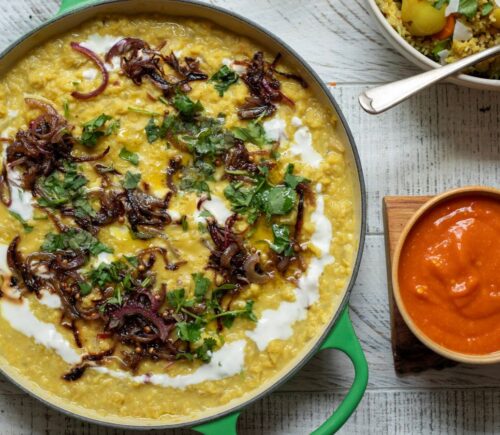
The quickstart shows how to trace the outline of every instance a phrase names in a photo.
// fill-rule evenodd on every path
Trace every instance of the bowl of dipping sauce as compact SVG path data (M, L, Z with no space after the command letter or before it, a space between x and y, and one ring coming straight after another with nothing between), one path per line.
M500 190L487 187L466 187L447 192L432 199L419 209L406 225L396 248L392 266L392 276L394 296L399 309L409 328L425 345L441 355L460 362L483 364L500 362Z

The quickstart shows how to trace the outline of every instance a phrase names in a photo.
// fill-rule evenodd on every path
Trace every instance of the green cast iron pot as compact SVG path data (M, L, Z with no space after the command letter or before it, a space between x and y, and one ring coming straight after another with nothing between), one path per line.
M317 352L328 349L336 349L345 353L353 362L355 373L353 384L342 402L329 418L313 433L317 435L324 435L336 432L346 421L357 407L366 389L368 378L368 368L366 360L349 318L348 301L359 267L364 243L366 220L366 195L360 161L352 135L337 104L319 77L293 49L261 27L234 13L212 6L189 0L115 0L100 2L93 0L63 0L57 16L14 43L0 55L0 76L33 48L47 40L71 29L85 21L103 13L135 14L142 13L153 13L207 19L233 32L249 37L273 53L281 52L289 64L306 79L316 97L325 105L332 108L339 120L337 131L346 148L346 156L355 175L356 187L356 205L357 235L359 242L353 271L338 308L318 339L301 354L277 379L239 401L236 405L232 404L196 420L188 419L184 422L166 425L162 422L146 425L139 419L130 423L130 418L122 424L118 419L90 418L83 413L76 413L46 394L32 391L24 379L17 379L7 367L0 367L0 371L21 388L55 409L88 422L129 429L171 429L186 426L206 435L222 434L227 435L236 434L237 420L241 411L252 402L261 398L291 378Z

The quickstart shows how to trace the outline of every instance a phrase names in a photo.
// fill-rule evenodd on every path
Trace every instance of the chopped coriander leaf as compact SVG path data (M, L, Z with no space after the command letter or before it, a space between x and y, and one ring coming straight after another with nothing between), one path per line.
M152 239L156 237L156 234L139 231L135 231L130 228L129 227L129 232L133 240L148 240Z
M299 183L308 183L311 181L306 178L301 176L298 176L293 174L294 170L294 165L292 164L288 164L285 173L284 181L286 185L293 189L295 189Z
M151 118L145 128L146 135L147 139L150 144L154 142L160 138L161 137L161 133L160 128L156 123L155 119Z
M440 53L444 50L448 49L449 48L451 44L451 40L449 39L445 39L447 40L443 40L436 43L432 50L432 54L435 60L439 61L440 59Z
M128 109L128 111L140 114L151 116L153 117L160 116L160 113L152 111L133 106L129 106Z
M90 294L92 290L92 285L87 282L79 282L78 285L80 289L80 295L82 296L86 296Z
M197 301L202 301L205 297L211 285L211 281L207 278L201 273L196 273L192 275L195 287L194 290L194 294Z
M87 194L84 187L87 183L87 179L81 174L77 172L76 164L68 163L64 163L64 172L55 171L47 177L41 177L37 182L37 188L39 195L38 204L43 207L58 208L64 205L72 204L75 211L76 217L94 216L95 212L88 201Z
M115 287L113 297L108 299L106 302L106 304L112 304L121 305L123 300L122 298L122 294L120 286L116 286L118 287Z
M225 284L223 284L214 289L214 292L219 291L223 291L232 290L236 288L237 287L235 284L227 283Z
M64 100L63 105L64 116L66 119L69 118L70 114L70 110L68 101L66 100Z
M202 210L199 214L199 217L205 217L203 218L213 217L212 213L210 211L206 210Z
M96 238L85 230L72 228L60 234L50 233L47 234L40 250L47 252L54 252L58 250L65 250L70 249L76 251L80 250L87 251L93 256L96 256L103 252L112 253L112 249L102 243Z
M276 186L264 191L260 195L261 207L269 218L272 215L284 215L290 212L293 208L297 199L296 191L287 186Z
M99 139L104 136L108 136L117 131L120 125L119 121L115 120L106 127L106 123L113 119L110 115L102 114L94 119L83 124L83 128L81 137L80 141L84 146L91 147L95 147Z
M167 99L163 96L159 96L158 99L161 102L166 105L169 105L169 103Z
M477 12L478 8L478 0L460 0L459 4L459 8L458 12L463 15L470 19L474 18Z
M111 263L101 263L95 268L91 269L87 275L88 278L92 283L95 286L102 288L107 284L116 283L120 283L122 280L122 276L119 274L127 270L127 265L119 261L115 261Z
M220 97L222 97L229 87L237 82L239 78L238 74L233 70L226 65L224 65L210 78L210 82L214 83L214 87L218 92Z
M37 214L39 213L35 214L34 213L33 220L39 221L42 220L47 220L49 219L47 215L43 214Z
M200 360L204 362L209 362L211 358L211 354L217 343L215 339L214 339L210 337L203 340L203 344L195 349L195 357Z
M182 229L184 232L187 232L189 228L189 225L186 214L185 216L184 214L181 219L181 223Z
M120 120L113 120L106 128L105 132L105 136L108 136L112 134L116 134L118 131L121 125L121 124Z
M186 300L185 288L180 288L167 292L167 300L170 306L176 310L176 312L180 312L181 309L185 307L192 307L194 304L194 300Z
M197 114L203 111L204 109L200 101L195 102L190 99L186 94L178 93L173 97L172 102L173 106L177 109L182 117L189 118L193 118Z
M199 194L206 193L208 194L208 198L210 199L210 188L207 182L214 180L213 175L216 169L210 164L199 160L194 163L194 166L189 166L183 169L179 186L181 191L193 191Z
M119 157L122 159L129 162L135 166L139 165L139 155L136 153L130 151L126 148L124 147L120 150Z
M232 203L232 210L240 214L246 215L249 223L252 225L263 212L269 218L273 215L284 215L290 212L297 202L297 195L294 189L285 185L278 185L274 186L267 181L267 177L268 171L266 167L261 169L262 174L255 177L253 186L247 186L241 183L232 183L227 186L224 191L224 195Z
M248 123L247 127L240 127L233 129L233 133L236 138L241 140L244 142L250 142L261 147L271 142L266 136L265 130L262 123L257 120L255 120Z
M221 313L214 316L214 318L222 318L223 325L227 328L231 327L235 319L239 317L248 319L255 322L258 320L253 311L254 300L247 300L244 309L238 310L226 311Z
M193 343L197 342L201 337L201 331L204 324L200 321L190 322L192 323L184 322L177 322L176 327L177 334L181 340L187 341Z
M124 257L128 263L134 267L138 267L139 264L137 256L130 256L124 255Z
M141 179L141 174L139 173L132 173L128 170L125 175L125 177L122 184L125 189L136 189Z
M492 12L494 8L494 4L491 2L482 5L481 10L481 14L483 17L488 15Z
M28 224L28 223L25 219L24 220L20 214L14 211L9 210L9 214L13 217L20 222L23 227L25 233L29 233L33 231L34 227Z
M272 229L274 240L272 244L270 245L272 250L276 252L285 256L291 256L295 253L290 239L290 230L287 225L273 224Z

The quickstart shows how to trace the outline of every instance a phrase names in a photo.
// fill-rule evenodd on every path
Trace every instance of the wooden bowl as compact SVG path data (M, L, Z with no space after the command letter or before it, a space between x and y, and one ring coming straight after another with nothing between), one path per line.
M428 347L437 353L449 359L464 363L479 364L489 364L500 363L500 351L487 354L467 354L451 350L439 344L435 341L427 336L414 322L410 316L405 306L400 293L398 273L399 269L400 256L408 235L414 226L425 213L444 201L454 197L476 195L494 197L500 201L500 189L490 187L478 186L469 186L448 191L431 199L418 210L409 221L404 228L396 247L392 263L392 280L394 297L400 312L407 325L417 338Z

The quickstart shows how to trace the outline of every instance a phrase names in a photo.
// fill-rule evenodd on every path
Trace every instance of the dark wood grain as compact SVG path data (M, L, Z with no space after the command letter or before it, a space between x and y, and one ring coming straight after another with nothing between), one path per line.
M383 207L386 249L388 284L388 295L391 323L391 338L394 364L397 374L415 373L431 369L441 369L457 365L457 363L441 356L426 347L412 332L406 324L394 300L391 273L391 268L394 252L404 228L414 213L432 197L428 196L386 196L383 200Z

